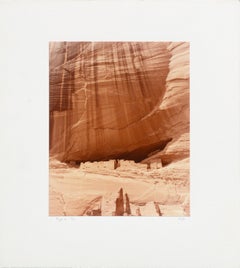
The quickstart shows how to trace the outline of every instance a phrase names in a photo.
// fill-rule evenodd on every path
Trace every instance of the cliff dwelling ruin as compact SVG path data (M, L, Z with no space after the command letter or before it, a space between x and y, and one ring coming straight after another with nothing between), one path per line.
M49 205L49 215L63 216L190 216L189 187L190 183L189 172L190 139L189 94L189 42L49 42Z

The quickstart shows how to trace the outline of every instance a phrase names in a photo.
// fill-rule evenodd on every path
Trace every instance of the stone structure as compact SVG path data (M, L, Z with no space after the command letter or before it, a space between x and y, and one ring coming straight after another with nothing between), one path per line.
M113 160L110 160L106 161L99 161L89 162L89 161L81 163L80 165L80 169L85 170L90 170L101 169L114 170L115 168L115 161Z

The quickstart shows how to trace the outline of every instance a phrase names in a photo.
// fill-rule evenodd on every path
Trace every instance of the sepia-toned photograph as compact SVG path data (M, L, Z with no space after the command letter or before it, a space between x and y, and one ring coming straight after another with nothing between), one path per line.
M172 216L183 217L190 216L190 69L190 42L49 42L49 216Z
M240 1L234 0L196 0L146 1L142 0L116 1L61 0L57 1L0 1L1 62L0 97L1 132L0 243L0 268L223 268L240 268L240 213L240 138L240 78L240 48L239 21Z

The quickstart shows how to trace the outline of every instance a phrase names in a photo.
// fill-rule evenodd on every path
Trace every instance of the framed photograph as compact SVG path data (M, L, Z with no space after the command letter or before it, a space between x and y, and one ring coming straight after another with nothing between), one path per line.
M1 36L0 63L0 114L1 118L0 147L1 180L0 191L0 268L195 268L239 268L240 212L240 149L239 103L240 73L239 0L229 0L109 1L5 1L0 2L0 32Z

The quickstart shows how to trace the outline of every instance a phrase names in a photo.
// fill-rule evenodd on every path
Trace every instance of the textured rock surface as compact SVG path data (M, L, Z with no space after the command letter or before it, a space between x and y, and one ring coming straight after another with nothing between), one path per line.
M166 135L172 139L163 150L158 150L154 152L142 161L144 163L151 163L161 161L163 165L167 165L173 162L180 161L179 163L170 166L166 169L162 169L163 176L166 175L165 170L169 170L167 173L169 178L171 176L174 178L189 178L189 153L190 146L189 123L189 115L190 111L189 100L189 43L170 43L168 46L168 50L171 55L169 65L169 72L166 79L166 89L159 108L162 111L176 111L176 113L170 116L170 122L174 122L174 124L170 123L165 129Z
M123 214L122 200L123 196L119 194L119 188L124 189L124 193L128 193L129 205L131 209L131 215L152 216L159 216L156 204L157 204L163 216L189 216L190 212L189 201L189 182L183 168L186 165L185 160L179 161L162 168L149 170L138 168L138 165L131 162L122 169L118 168L114 170L103 168L97 168L98 162L92 163L97 167L90 170L83 170L80 168L74 168L60 162L53 158L50 158L49 213L52 216L89 216L98 213L100 208L102 216L111 216L116 215L116 199L120 197L120 214ZM126 207L127 202L125 197L125 201L126 217L130 210ZM178 177L185 178L184 180Z
M136 43L132 42L104 43L74 43L58 42L50 44L50 167L49 214L73 216L84 215L97 215L108 216L115 215L117 194L121 187L129 196L129 206L125 214L137 215L146 216L190 216L189 179L189 149L190 145L189 128L189 44L184 42L156 42ZM123 214L125 210L121 208L119 214Z
M117 158L134 159L140 161L153 151L160 150L171 140L173 144L178 141L182 135L189 132L189 43L154 42L136 43L131 42L101 43L55 42L50 44L50 153L56 155L62 160L67 161L72 160L87 161ZM188 142L185 146L186 155L188 148ZM170 158L174 160L174 152ZM176 145L176 149L180 146Z

